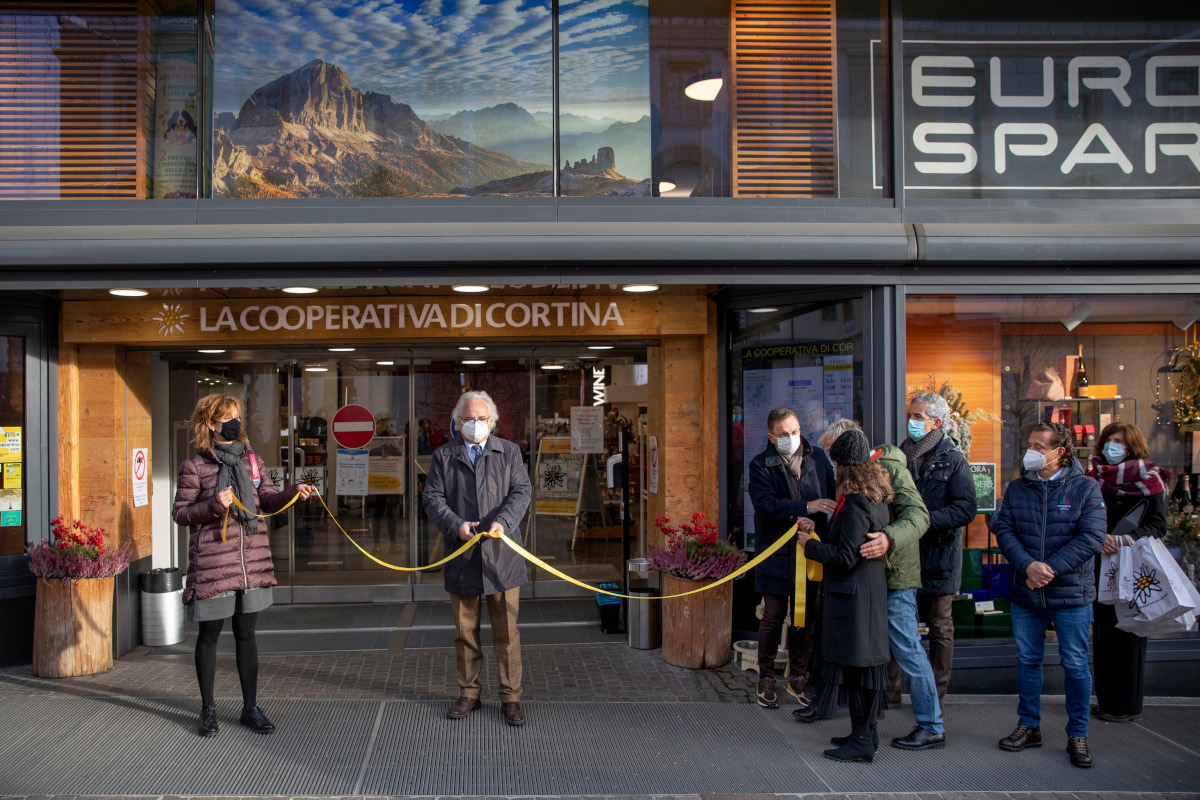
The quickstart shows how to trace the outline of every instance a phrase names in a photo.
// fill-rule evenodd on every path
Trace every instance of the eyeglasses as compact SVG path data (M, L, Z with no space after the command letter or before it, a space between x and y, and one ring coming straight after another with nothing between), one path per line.
M490 418L488 416L475 418L467 417L460 419L464 425L470 422L475 421L486 424L489 422Z

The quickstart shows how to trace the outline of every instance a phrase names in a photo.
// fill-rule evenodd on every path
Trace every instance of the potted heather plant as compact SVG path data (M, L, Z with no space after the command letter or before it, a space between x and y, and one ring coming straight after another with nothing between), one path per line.
M745 563L747 555L736 546L720 539L717 526L709 521L703 513L693 513L690 523L673 526L667 517L656 518L654 525L665 535L665 545L647 548L648 567L663 574L663 595L669 598L662 601L663 636L662 655L666 663L691 668L715 668L729 662L732 642L732 583L728 582L714 588L681 597L670 597L706 587L729 575Z
M129 566L130 542L111 549L104 542L104 529L89 527L78 519L66 524L61 515L52 520L51 541L27 547L30 569L37 578L33 663L33 673L40 677L64 677L92 674L112 669L112 611L114 578Z

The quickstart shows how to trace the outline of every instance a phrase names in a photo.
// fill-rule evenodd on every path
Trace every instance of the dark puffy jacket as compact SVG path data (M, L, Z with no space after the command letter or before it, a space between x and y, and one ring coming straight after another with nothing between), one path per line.
M834 497L836 490L832 467L827 457L802 437L801 448L803 455L800 486L802 499L792 501L785 472L787 467L775 447L770 445L750 462L748 489L754 509L755 545L759 552L775 542L793 526L795 517L806 516L813 518L817 525L817 536L823 536L827 517L822 514L808 514L807 503L811 500ZM762 593L789 596L795 592L795 538L755 569L755 591Z
M434 451L422 498L424 508L443 535L443 543L448 554L464 544L457 537L458 530L465 521L479 521L478 530L486 532L496 520L502 525L507 536L522 545L520 526L530 503L532 491L525 459L518 445L492 434L487 440L477 463L473 466L461 435ZM488 595L519 587L528 581L525 560L499 539L484 538L474 547L445 566L443 574L446 592L462 595Z
M916 477L917 487L928 511L930 520L929 529L920 541L920 552L922 584L919 594L956 595L960 590L962 564L963 528L976 516L978 508L974 485L968 462L950 437L945 435L924 461L920 475Z
M1092 603L1097 595L1093 561L1102 548L1107 527L1105 505L1097 482L1085 476L1077 460L1072 459L1067 475L1057 480L1042 481L1036 472L1030 471L1006 486L1001 505L994 519L994 531L999 546L1005 557L1013 566L1012 601L1025 607L1068 608ZM1036 590L1028 589L1024 570L1035 561L1046 563L1054 570L1055 577L1048 585Z
M193 598L207 599L228 591L276 586L266 521L260 518L249 536L244 536L242 528L232 511L226 530L226 542L221 535L225 511L217 498L216 485L219 463L213 450L203 450L180 465L172 518L178 525L191 526L184 603L190 603ZM299 491L298 485L285 492L277 492L259 458L248 447L241 460L250 470L250 458L257 458L263 479L257 490L258 513L267 514L278 511Z

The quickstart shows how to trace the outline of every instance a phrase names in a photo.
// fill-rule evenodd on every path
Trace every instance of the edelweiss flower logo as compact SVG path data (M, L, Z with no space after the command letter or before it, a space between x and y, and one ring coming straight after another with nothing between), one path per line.
M543 485L546 490L561 488L564 484L566 476L564 468L558 464L551 464L543 471L542 478Z
M159 324L158 333L165 337L177 332L182 333L184 329L184 321L191 315L183 313L181 304L177 303L171 304L163 303L161 312L151 319Z
M1135 576L1134 583L1134 602L1140 607L1147 605L1151 600L1154 594L1162 591L1157 575L1156 570L1141 566Z
M1107 582L1106 585L1108 589L1112 589L1116 587L1118 578L1118 565L1114 561L1109 567L1105 574Z

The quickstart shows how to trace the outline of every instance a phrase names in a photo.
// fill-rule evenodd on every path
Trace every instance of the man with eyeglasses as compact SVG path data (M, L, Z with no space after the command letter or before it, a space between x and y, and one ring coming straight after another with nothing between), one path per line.
M434 451L422 498L427 514L443 534L446 551L451 553L478 532L505 534L520 544L519 524L528 509L532 492L525 462L518 445L493 435L500 416L495 404L486 391L463 392L452 414L462 432L445 446ZM511 726L523 725L527 718L520 706L522 663L517 622L520 586L528 581L523 559L497 538L484 538L474 547L445 566L444 585L450 595L456 631L455 644L459 697L446 714L449 719L461 719L482 706L480 676L483 664L480 630L481 597L486 598L498 668L503 719Z

